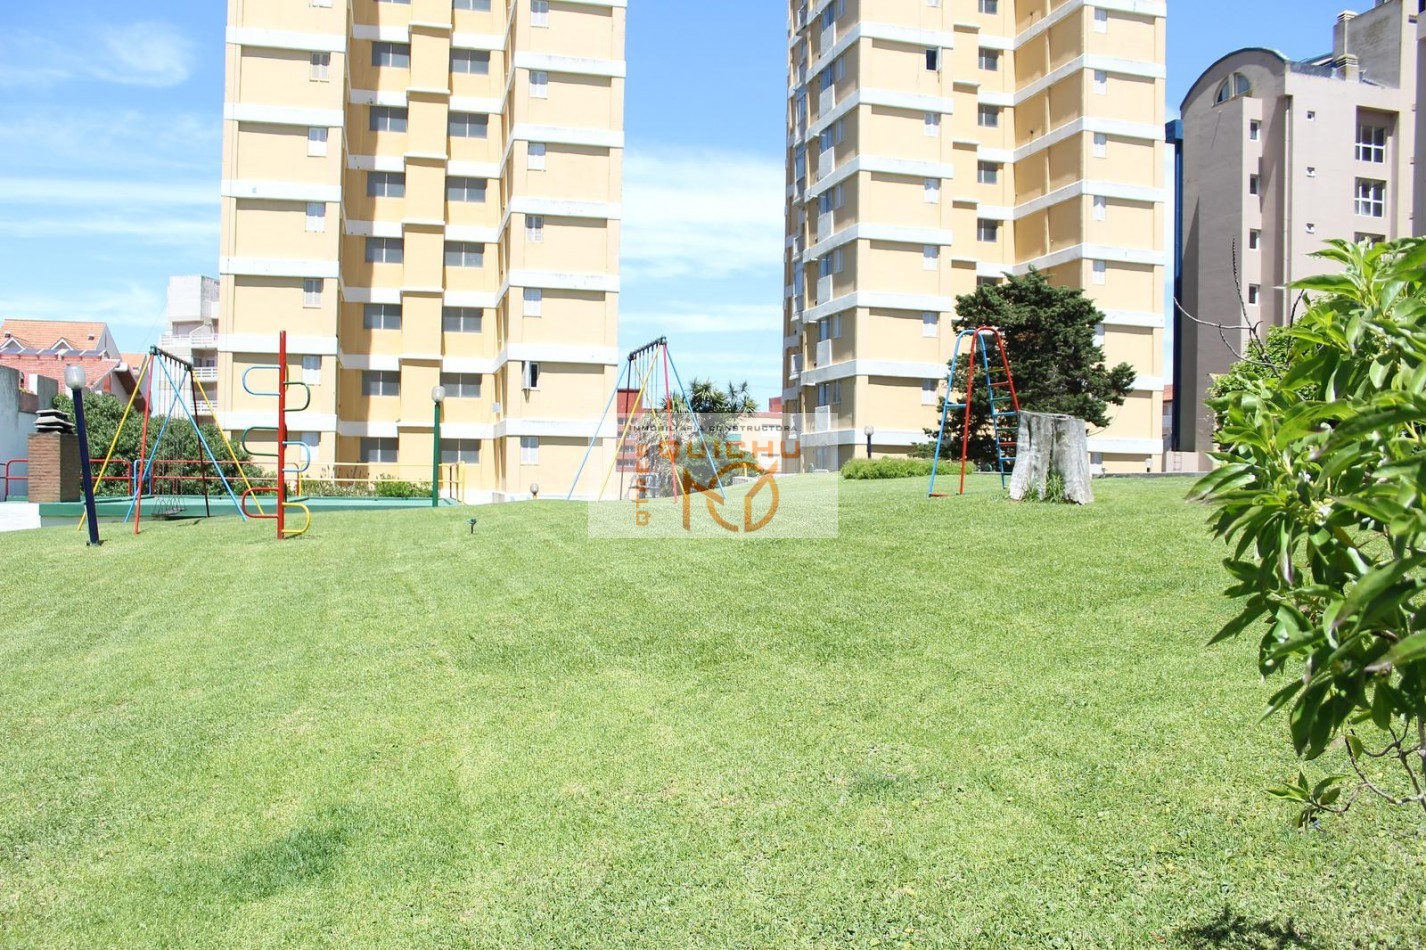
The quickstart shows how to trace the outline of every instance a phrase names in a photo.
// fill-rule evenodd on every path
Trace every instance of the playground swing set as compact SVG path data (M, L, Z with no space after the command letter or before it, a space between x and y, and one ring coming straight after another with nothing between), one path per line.
M191 362L151 346L94 483L116 480L107 474L111 465L130 469L129 504L122 522L132 522L135 535L140 533L143 516L171 521L212 516L212 486L215 481L242 520L275 520L279 540L299 537L311 529L311 512L302 496L290 494L288 479L295 476L299 486L313 459L306 443L289 441L287 417L311 406L311 389L306 383L289 379L286 332L279 333L278 363L251 367L243 374L242 386L252 396L277 398L277 426L248 428L238 441L250 458L276 460L270 485L253 485L256 475L251 464L242 462L216 416L214 422L227 457L220 461L197 420L194 408L201 403L212 404ZM137 459L130 465L114 456L140 394L144 394ZM166 438L171 427L185 424L192 426L202 458L192 459L165 456L174 441ZM274 373L277 381L271 390L254 390L248 379L255 373ZM162 379L169 397L163 414L154 416L155 381ZM257 432L275 435L275 452L255 447L250 442ZM306 397L300 407L288 406L288 389L300 389ZM301 527L289 528L289 512L302 514ZM260 496L275 496L271 512L264 508ZM288 449L300 451L295 464L288 465ZM148 438L152 424L159 427L151 444ZM86 514L78 525L84 527Z
M629 405L618 407L617 421L620 429L608 471L595 498L603 499L615 472L619 471L619 498L623 500L630 489L645 497L659 497L667 487L677 500L689 486L682 485L676 469L665 474L657 459L681 452L694 453L693 442L701 446L704 460L715 458L671 354L666 337L661 337L629 353L568 492L567 500L573 500L585 469L621 393L636 393ZM712 468L713 485L720 497L727 497L716 463ZM626 476L632 471L635 476L626 487ZM662 484L666 474L670 485Z
M932 462L928 498L948 497L946 493L936 493L937 474L952 410L962 411L959 495L965 495L971 430L972 404L978 371L983 374L998 470L1004 488L1015 463L1017 452L1017 428L1021 409L1004 337L998 328L984 326L961 331L957 336L946 379L946 396L943 401L939 433ZM969 346L962 402L952 402L952 395L955 391L957 369L966 340Z

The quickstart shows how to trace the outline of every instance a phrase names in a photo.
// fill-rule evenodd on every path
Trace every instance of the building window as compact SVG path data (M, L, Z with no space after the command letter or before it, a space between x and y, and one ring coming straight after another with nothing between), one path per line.
M369 197L385 197L400 198L405 196L406 176L403 172L368 172L367 179L367 193Z
M940 256L940 247L932 245L923 246L923 269L929 271L934 271L938 269Z
M1251 141L1259 141L1261 138L1261 122L1257 120L1251 120L1249 123L1249 136Z
M528 143L527 152L527 168L530 170L546 170L547 146L543 143L532 143Z
M483 314L483 309L470 307L444 307L442 315L443 331L447 333L478 333L482 332Z
M1258 229L1250 229L1248 237L1248 246L1250 250L1256 250L1260 249L1262 232Z
M369 371L362 371L362 394L368 397L391 396L399 396L401 391L400 371Z
M324 288L324 279L318 278L309 278L303 280L304 300L304 308L321 308Z
M925 179L923 191L923 199L925 203L936 204L940 202L941 186L941 179L929 178Z
M372 43L372 66L378 68L385 67L410 69L410 45L405 43L381 42Z
M383 304L369 303L364 306L363 325L365 330L400 330L402 325L402 306L398 304Z
M531 0L530 4L531 16L531 25L535 27L548 27L549 23L549 5L548 0Z
M1215 104L1221 104L1237 98L1252 94L1251 84L1245 75L1241 73L1234 73L1221 83L1215 95Z
M939 381L935 379L928 379L922 381L921 394L921 402L923 406L933 406L937 404Z
M491 0L455 0L454 5L454 10L461 11L491 12Z
M1356 148L1356 158L1360 161L1374 163L1386 163L1386 142L1387 132L1386 127L1363 124L1359 126Z
M1259 302L1261 289L1259 284L1249 284L1247 290L1247 303L1250 305L1257 305Z
M978 109L978 123L980 127L991 128L999 128L1000 124L1001 109L997 106L985 105L980 105Z
M1362 179L1357 179L1356 184L1356 211L1357 215L1380 218L1384 217L1386 188L1385 182Z
M1107 157L1107 148L1108 138L1106 133L1094 133L1092 152L1094 157L1099 158L1103 158Z
M539 462L539 441L538 437L528 436L522 436L520 440L520 445L521 453L520 457L522 465L537 465Z
M311 53L310 60L310 80L316 82L329 82L331 56L329 52Z
M999 13L999 0L979 0L979 12L983 14L990 14L994 15Z
M397 438L361 438L361 456L363 464L394 464L397 460Z
M485 50L473 50L457 49L452 51L452 72L456 74L488 75L490 71L490 52Z
M450 202L471 203L484 203L487 199L487 180L482 178L458 177L449 177L447 181L447 197Z
M442 464L455 464L460 463L479 464L481 444L480 440L470 439L443 439L441 443L441 458Z
M524 365L522 379L522 388L527 391L538 390L541 376L541 365L537 362L526 362Z
M1374 246L1385 241L1385 235L1362 233L1357 233L1354 238L1355 243L1360 244L1365 244L1369 247Z
M322 202L307 202L306 207L306 231L310 233L325 232L326 204Z
M1092 263L1092 280L1095 285L1103 285L1107 283L1107 262L1100 260L1094 260Z
M1000 222L996 220L982 218L978 220L977 227L977 240L984 243L996 243L999 239Z
M370 109L370 131L403 133L407 131L408 121L408 110L403 107L389 107L372 105Z
M937 337L939 332L939 314L934 312L923 312L922 317L922 327L923 337Z
M309 385L319 385L321 381L321 372L322 358L317 355L303 355L302 360L302 382Z
M1001 166L999 163L985 162L978 162L977 179L980 184L987 185L997 185L999 182Z
M525 225L526 239L531 243L542 243L544 238L544 233L545 221L543 216L531 215L527 215Z
M979 51L978 66L983 71L998 72L1000 68L1000 51L992 49L982 48Z
M1094 220L1102 222L1107 220L1107 196L1094 196L1092 202Z
M928 112L924 114L923 132L926 137L938 137L941 123L941 118L940 113Z
M404 260L404 243L402 238L389 238L370 237L366 238L365 258L367 263L401 264Z
M480 374L466 373L441 373L440 378L440 386L444 388L448 398L464 399L471 398L481 398L482 378Z
M543 315L543 291L539 288L524 288L523 293L523 305L522 312L525 317L539 317Z
M446 241L445 246L444 259L445 267L476 268L483 267L485 245L483 243Z
M548 87L549 81L548 72L539 70L532 70L529 75L529 95L533 98L543 99L548 98Z
M484 139L488 137L489 115L483 114L451 112L448 119L448 131L451 138L465 138Z
M308 146L307 153L309 157L325 157L328 153L328 146L329 128L309 128L308 135Z
M929 71L940 71L941 52L940 48L929 48L925 50L925 57L926 69Z
M1259 174L1253 174L1249 175L1248 192L1250 196L1259 196L1261 192L1261 182Z
M1108 91L1108 76L1107 71L1101 70L1095 70L1093 74L1093 92L1097 95L1107 95Z
M1107 33L1109 24L1109 11L1102 8L1095 8L1094 13L1094 31L1098 33Z

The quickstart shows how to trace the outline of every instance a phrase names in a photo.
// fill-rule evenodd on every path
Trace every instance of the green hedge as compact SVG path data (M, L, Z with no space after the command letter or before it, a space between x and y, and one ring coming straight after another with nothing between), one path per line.
M931 463L929 459L910 459L886 458L875 460L852 460L843 465L840 473L843 478L853 480L868 480L910 478L929 478L931 471ZM959 462L943 461L939 463L938 474L951 474L959 471Z

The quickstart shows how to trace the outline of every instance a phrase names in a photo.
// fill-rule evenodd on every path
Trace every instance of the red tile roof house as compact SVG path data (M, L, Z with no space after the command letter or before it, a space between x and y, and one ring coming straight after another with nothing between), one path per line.
M35 321L10 319L0 323L0 365L16 370L20 375L20 387L33 391L35 377L40 376L55 380L64 388L64 369L71 365L83 366L86 373L86 389L127 400L135 390L141 359L120 353L106 324L90 322Z

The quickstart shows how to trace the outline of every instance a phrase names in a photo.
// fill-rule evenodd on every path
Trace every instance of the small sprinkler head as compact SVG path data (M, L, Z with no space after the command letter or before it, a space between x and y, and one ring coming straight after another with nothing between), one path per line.
M476 526L479 520L475 518L470 518L468 523L470 530L470 534L473 535Z

